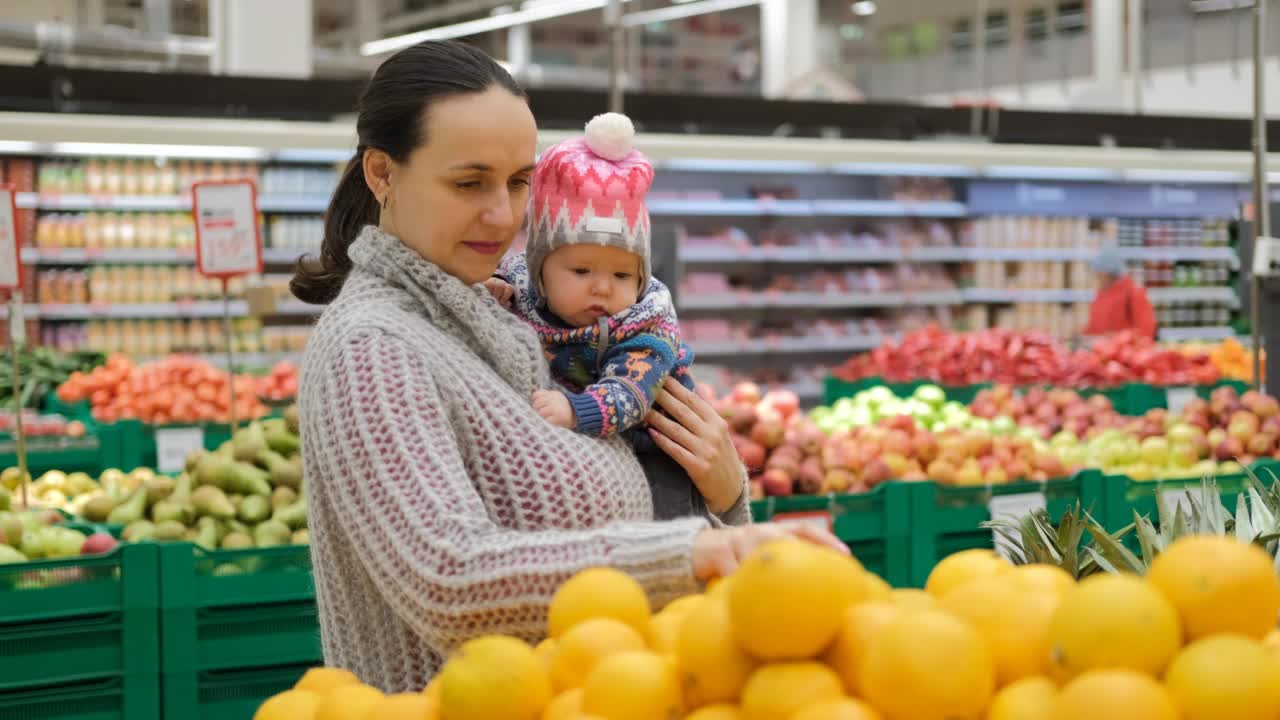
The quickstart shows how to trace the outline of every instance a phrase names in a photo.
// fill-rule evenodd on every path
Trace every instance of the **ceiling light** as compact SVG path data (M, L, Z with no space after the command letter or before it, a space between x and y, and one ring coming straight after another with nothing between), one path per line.
M622 24L628 27L633 27L674 20L700 15L758 5L764 0L701 0L687 2L680 4L658 9L627 14L623 17Z
M459 38L531 23L577 13L601 9L607 4L607 0L544 0L535 5L499 15L438 27L364 43L360 49L361 55L370 56L391 52L429 40L443 40Z
M873 0L859 0L850 6L851 11L856 15L861 16L869 16L875 14L878 9L877 3Z

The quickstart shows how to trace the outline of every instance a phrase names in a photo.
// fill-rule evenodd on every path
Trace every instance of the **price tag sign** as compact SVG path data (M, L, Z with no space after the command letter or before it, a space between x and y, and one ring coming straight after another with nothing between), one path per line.
M262 269L262 245L259 231L256 187L250 179L227 181L210 181L195 183L193 187L193 213L195 221L197 268L205 276L225 278L252 273L260 273Z
M21 287L21 272L16 225L16 193L12 185L0 186L0 288L13 290Z
M1043 509L1047 507L1047 501L1045 495L1040 492L1032 492L993 496L988 503L989 514L992 520L1003 519L1019 520L1037 509ZM995 551L1006 558L1011 560L1012 550L1007 540L993 530L993 539Z
M1195 389L1191 387L1174 387L1166 390L1168 410L1170 414L1181 414L1186 404L1197 397Z
M791 524L795 525L806 524L815 526L829 532L834 532L834 521L831 513L824 511L813 511L811 512L793 512L777 513L770 518L770 522L781 524Z
M157 429L155 434L157 450L157 469L164 473L179 472L185 469L186 458L191 452L204 448L204 432L202 428L165 428Z

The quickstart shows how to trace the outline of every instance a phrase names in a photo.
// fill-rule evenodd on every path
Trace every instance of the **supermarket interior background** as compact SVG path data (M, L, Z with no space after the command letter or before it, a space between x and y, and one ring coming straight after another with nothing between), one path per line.
M1060 565L1072 582L1123 569L1164 590L1156 559L1186 534L1237 537L1280 559L1280 402L1265 382L1280 366L1280 242L1269 238L1280 199L1280 137L1265 109L1280 106L1280 6L1267 0L7 0L0 2L0 191L0 330L0 719L313 718L308 703L342 678L310 674L295 697L285 692L322 660L296 399L305 347L323 307L295 299L288 284L300 257L320 251L326 208L356 145L355 106L372 72L392 53L426 40L461 40L490 54L528 91L541 150L581 134L588 119L609 111L626 113L655 174L649 194L653 275L669 288L697 383L732 431L756 522L815 523L832 531L888 590L934 595L1012 563ZM1057 668L1020 672L1007 645L1049 623L1015 613L1006 625L975 610L979 634L997 635L993 687L937 700L946 716L866 687L839 644L822 656L860 707L800 715L801 705L759 699L823 694L821 680L707 678L680 664L686 650L710 666L730 661L676 641L676 611L661 611L643 643L668 649L684 689L675 718L722 701L755 718L1047 717L1033 703L1110 697L1102 684L1074 694ZM653 687L627 712L593 696L584 661L626 641L604 633L576 659L543 644L554 693L513 714L449 715L438 686L422 696L425 709L380 710L367 717L659 717ZM1140 666L1187 716L1254 690L1191 683L1200 632L1186 632L1172 665ZM1051 676L1055 688L1018 688L1026 715L997 714L993 703L1019 678ZM215 256L216 215L248 231L242 257ZM963 602L1007 609L1015 590L1001 585ZM749 663L818 658L818 651L776 655L745 642ZM1272 587L1240 591L1246 571L1215 555L1240 596L1269 596ZM1278 664L1270 684L1280 688L1280 634L1253 640ZM241 180L252 180L248 222L236 215ZM1224 718L1280 717L1280 694L1269 707ZM767 588L804 582L758 569ZM880 686L912 682L877 664ZM1155 331L1135 319L1148 302ZM689 694L690 681L722 689Z

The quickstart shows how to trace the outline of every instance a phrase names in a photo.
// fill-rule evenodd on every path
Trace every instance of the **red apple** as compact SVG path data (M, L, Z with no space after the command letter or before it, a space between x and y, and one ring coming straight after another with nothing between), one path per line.
M1251 455L1260 456L1269 455L1275 447L1276 441L1276 436L1265 433L1260 433L1250 438L1246 446L1246 452Z
M763 398L762 403L772 407L778 411L784 419L790 417L796 413L799 407L799 398L793 391L787 390L774 390L767 393Z
M940 484L951 485L955 485L956 467L944 459L937 459L928 465L927 470L927 477L932 480Z
M108 533L98 532L87 537L81 547L80 555L88 555L103 554L111 551L118 545L118 541Z
M729 397L736 402L742 403L746 403L754 405L761 401L761 391L759 386L754 383L744 382L736 385L732 390Z
M742 436L735 436L735 446L744 464L748 469L755 470L759 470L764 467L766 456L766 449L762 446L746 438L737 441L737 438Z
M909 434L899 429L894 429L889 432L882 446L883 450L886 454L890 453L905 457L911 453L912 449L912 440Z
M921 432L912 439L910 454L926 465L934 460L938 455L940 448L937 440L933 434L928 432Z
M765 471L761 480L763 488L766 494L770 496L788 496L792 495L794 488L792 476L777 468L772 468Z
M809 457L803 461L796 477L795 490L800 494L817 494L821 489L825 475L820 461L815 457Z
M1224 440L1215 448L1214 455L1215 459L1222 461L1233 460L1244 454L1244 448L1242 443L1239 439L1229 436Z
M824 477L822 489L823 493L843 493L848 491L851 486L855 483L855 476L850 471L839 468L832 468L827 471Z
M750 433L750 439L768 449L776 448L782 444L785 433L785 428L781 422L761 419L752 429Z
M882 458L875 458L868 463L865 468L862 475L863 482L869 487L874 487L879 484L887 481L893 479L893 475L887 463Z

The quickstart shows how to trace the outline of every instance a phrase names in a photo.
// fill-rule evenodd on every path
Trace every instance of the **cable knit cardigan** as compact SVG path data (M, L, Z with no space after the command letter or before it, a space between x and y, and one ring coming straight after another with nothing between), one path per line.
M709 524L702 517L655 523L648 484L637 462L622 439L600 440L549 425L533 411L529 398L533 390L551 387L543 350L533 331L478 286L468 287L382 231L368 226L349 250L354 267L339 297L325 310L306 348L300 403L312 556L326 663L350 669L365 681L388 692L422 689L457 644L484 633L502 633L537 641L544 633L547 607L556 587L582 568L607 564L629 573L646 588L656 606L698 589L690 564L694 536ZM733 525L749 521L745 494L721 519Z

